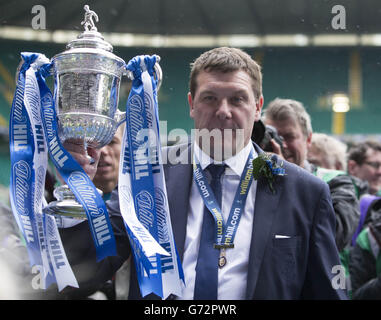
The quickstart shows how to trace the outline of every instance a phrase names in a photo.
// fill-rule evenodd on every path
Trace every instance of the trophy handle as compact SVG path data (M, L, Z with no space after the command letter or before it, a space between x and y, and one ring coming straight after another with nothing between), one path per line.
M157 91L159 91L160 87L161 87L163 75L162 70L158 62L160 61L160 57L158 55L157 57L157 61L154 66L154 71L155 71L154 75L156 78L158 82L157 87ZM132 72L128 70L126 70L123 74L127 76L131 81L134 80L134 77Z
M161 87L163 75L162 70L159 64L160 60L160 56L156 56L156 61L157 61L154 66L154 72L155 70L154 76L156 77L158 85L157 86L157 91L159 91L160 87ZM117 123L117 127L119 127L126 119L126 112L123 112L118 109L117 108L115 115L115 119ZM127 70L124 69L123 75L125 75L132 81L134 78L133 74L131 71Z
M159 64L160 59L159 56L157 60L158 62L156 62L154 68L156 76L158 83L157 87L157 91L159 91L162 83L162 70Z

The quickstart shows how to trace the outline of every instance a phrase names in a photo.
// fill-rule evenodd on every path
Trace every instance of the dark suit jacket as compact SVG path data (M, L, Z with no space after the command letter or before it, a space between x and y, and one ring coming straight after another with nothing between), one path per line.
M335 216L330 197L328 185L298 166L284 161L285 176L277 177L274 184L275 194L271 191L266 180L261 178L258 182L254 213L254 223L251 240L246 299L345 299L347 294L342 290L332 288L331 281L336 274L331 269L340 262L335 242ZM87 254L78 252L78 240L76 240L76 255L69 254L69 260L80 282L85 286L97 280L103 281L112 275L128 256L130 252L130 248L119 210L117 191L114 191L108 206L118 247L118 257L110 257L95 265L95 250L88 247L91 240L84 230L86 223L77 226L78 230L65 230L61 235L65 244L79 236L82 248L87 247ZM191 149L189 144L168 148L168 163L164 167L170 212L175 241L179 253L182 259L184 247L190 191L192 182ZM135 268L132 267L129 298L134 299L142 299L136 277ZM274 235L285 235L291 238L276 239ZM158 297L151 294L145 298L154 299ZM257 153L263 152L255 145ZM71 244L68 249L71 254ZM75 232L80 233L76 237Z

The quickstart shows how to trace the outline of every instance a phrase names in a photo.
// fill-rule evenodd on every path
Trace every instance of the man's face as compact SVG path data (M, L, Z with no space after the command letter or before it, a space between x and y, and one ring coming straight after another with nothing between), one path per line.
M299 166L304 167L304 161L306 160L308 147L310 146L311 140L311 134L307 137L305 137L302 130L300 126L294 119L290 118L285 120L279 121L274 121L270 119L266 120L266 124L274 126L277 130L279 135L283 137L283 155L286 160L295 164Z
M227 73L216 71L207 72L203 71L197 76L197 88L193 98L188 92L188 100L190 108L190 116L194 119L195 129L207 129L208 132L218 132L218 139L207 139L210 144L210 150L206 150L206 144L203 138L198 141L200 147L214 159L223 158L233 155L245 146L250 140L254 121L260 118L260 113L263 103L263 97L257 100L254 95L251 77L245 72L241 70Z
M321 152L313 145L312 144L308 150L308 157L307 157L309 162L317 166L328 169L341 170L344 168L339 168L329 162L327 158L325 157L324 153Z
M369 184L369 192L372 194L378 193L376 192L381 189L381 152L373 149L367 149L366 155L364 163L360 165L355 162L356 161L350 160L348 162L348 173L370 183Z
M96 174L94 178L94 184L105 193L111 192L117 184L119 171L119 162L123 135L123 131L121 127L119 127L111 142L99 150L101 151L100 158Z

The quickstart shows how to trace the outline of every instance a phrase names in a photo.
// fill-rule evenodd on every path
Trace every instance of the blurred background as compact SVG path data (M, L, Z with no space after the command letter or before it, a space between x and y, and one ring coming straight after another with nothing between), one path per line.
M114 47L114 53L127 61L138 54L159 54L163 71L163 83L159 93L159 115L161 121L167 121L166 134L177 127L189 133L194 123L189 119L187 101L189 64L205 50L219 46L232 46L242 48L261 64L263 71L263 89L265 105L276 97L297 99L302 102L311 116L314 131L333 135L348 143L371 137L381 140L380 118L381 76L381 1L377 0L174 0L132 0L84 1L80 0L50 1L9 0L0 2L0 186L8 187L10 167L8 139L9 116L15 87L15 72L20 60L20 51L30 51L43 53L50 58L64 50L67 43L84 30L81 24L84 14L83 6L87 4L99 15L98 30ZM130 83L124 78L121 88L119 108L124 111Z

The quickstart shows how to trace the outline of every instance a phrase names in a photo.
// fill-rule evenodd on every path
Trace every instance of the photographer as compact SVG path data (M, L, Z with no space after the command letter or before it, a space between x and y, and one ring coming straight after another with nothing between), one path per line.
M317 175L317 167L308 162L307 157L308 150L311 144L312 134L312 129L311 120L303 105L297 101L289 99L281 99L277 98L269 103L267 107L264 111L264 121L266 127L270 126L274 127L281 138L277 138L283 142L280 144L273 139L270 140L272 151L287 160L305 169L311 173ZM351 177L342 171L330 180L324 179L328 184L330 189L333 206L336 214L336 242L339 252L343 252L346 247L350 245L351 238L357 226L359 219L359 203Z
M283 137L279 136L276 128L270 125L266 125L261 121L263 120L259 120L255 122L252 135L252 140L260 146L264 151L268 152L272 152L278 154L282 154Z

